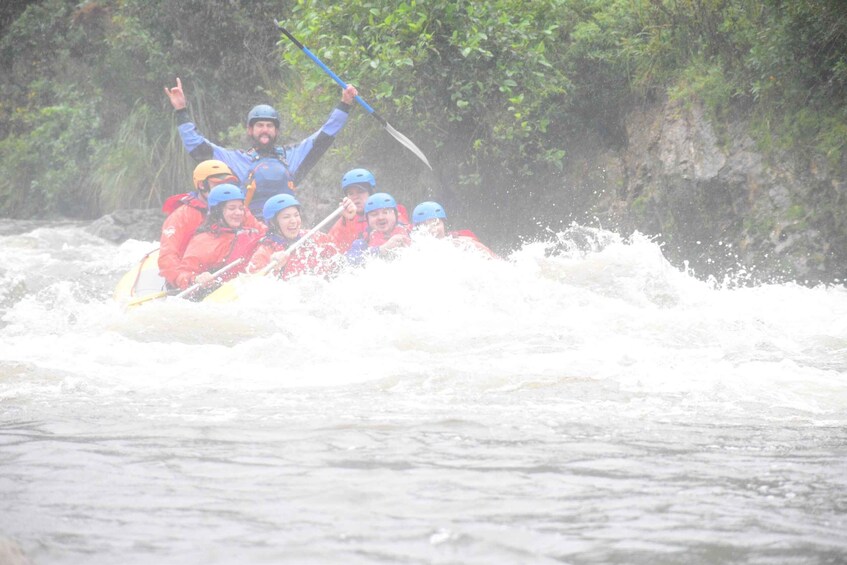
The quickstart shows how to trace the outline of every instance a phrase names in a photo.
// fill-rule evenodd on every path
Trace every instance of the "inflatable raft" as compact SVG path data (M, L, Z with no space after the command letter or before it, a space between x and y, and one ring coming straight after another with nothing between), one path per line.
M114 299L123 304L132 305L163 297L167 294L165 279L159 275L158 259L159 249L157 248L144 256L139 263L122 276L116 287L114 293Z

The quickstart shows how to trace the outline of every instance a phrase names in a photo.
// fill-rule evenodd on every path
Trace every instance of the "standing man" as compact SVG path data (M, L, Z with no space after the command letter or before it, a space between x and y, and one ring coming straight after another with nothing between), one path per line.
M298 143L282 147L276 145L280 124L280 114L271 106L263 104L253 107L248 114L246 122L246 134L252 146L247 150L223 148L211 142L198 132L188 113L186 99L181 81L178 77L174 88L164 88L177 117L178 129L185 148L196 161L215 159L225 162L240 180L242 188L245 192L245 201L256 216L261 214L263 204L269 197L279 193L294 194L296 184L301 181L333 142L336 135L346 123L350 107L358 91L350 84L343 90L340 104L333 110L325 124L316 132Z

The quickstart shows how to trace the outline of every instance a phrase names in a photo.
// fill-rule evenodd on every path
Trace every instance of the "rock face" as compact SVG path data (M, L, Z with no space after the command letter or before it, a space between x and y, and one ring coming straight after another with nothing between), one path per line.
M669 259L677 264L687 263L698 275L723 278L726 273L740 274L752 281L793 280L809 283L837 281L844 278L846 232L844 219L845 181L828 170L824 162L812 167L787 158L768 160L759 152L742 122L728 125L719 136L701 107L669 102L630 113L626 120L627 144L618 154L621 164L616 190L607 191L595 209L599 216L611 219L624 230L637 230L657 237Z
M162 224L164 220L164 214L159 209L123 209L101 217L85 229L90 232L109 241L120 243L128 239L135 239L145 241L158 241L160 237Z

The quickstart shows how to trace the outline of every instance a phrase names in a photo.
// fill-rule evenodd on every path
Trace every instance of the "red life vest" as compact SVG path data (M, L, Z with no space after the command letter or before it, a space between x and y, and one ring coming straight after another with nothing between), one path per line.
M216 271L233 261L239 258L243 258L247 259L252 255L263 235L257 231L253 229L221 227L213 224L211 231L225 237L228 234L233 234L228 253L216 264L210 267L209 271ZM222 280L227 280L232 278L246 268L246 261L239 266L229 270L226 274L222 276Z
M448 232L448 237L467 237L478 241L478 237L470 230L459 230Z
M388 235L378 231L372 231L368 236L368 247L379 247L386 243L392 236L399 234L409 235L411 228L408 224L398 222Z
M171 196L162 204L162 211L167 215L169 215L178 208L183 205L187 205L203 212L204 217L207 209L207 203L200 199L196 192L190 192Z
M287 280L293 276L306 274L317 275L329 275L335 273L340 265L332 259L340 252L332 239L326 234L319 232L307 242L291 253L285 265L280 269L274 269L278 277ZM269 234L259 244L267 249L263 250L269 255L275 252L284 250L297 241L288 240L277 234ZM299 238L304 236L308 230L300 230ZM260 253L261 248L255 253Z

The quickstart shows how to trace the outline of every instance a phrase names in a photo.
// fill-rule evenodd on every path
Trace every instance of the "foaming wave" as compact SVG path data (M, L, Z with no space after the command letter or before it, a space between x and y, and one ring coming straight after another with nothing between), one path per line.
M348 268L331 280L306 276L283 282L265 278L244 287L239 300L231 303L193 303L170 298L125 312L111 301L93 301L74 283L59 281L15 304L4 318L8 361L60 369L97 383L104 390L158 388L184 392L194 387L237 390L344 386L367 382L380 386L422 386L422 390L463 390L472 392L543 389L557 390L574 382L599 382L634 395L671 395L683 402L742 407L746 401L827 414L845 403L847 353L847 293L842 289L775 285L734 289L711 285L669 265L656 243L638 234L626 239L610 232L573 227L546 240L528 243L502 261L442 241L424 237L390 261L374 260L362 268ZM148 242L122 245L122 259L109 258L117 271L132 265L131 255L149 252Z
M549 240L528 244L512 256L519 262L537 263L539 276L553 279L597 293L607 297L626 301L636 305L646 303L664 307L676 306L687 297L707 291L710 286L671 265L662 254L660 246L649 238L637 233L626 239L614 233L598 229L573 226L566 231L557 233Z

